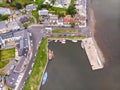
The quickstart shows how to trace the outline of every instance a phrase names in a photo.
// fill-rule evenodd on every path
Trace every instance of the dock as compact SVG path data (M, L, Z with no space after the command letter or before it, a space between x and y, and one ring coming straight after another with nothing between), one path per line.
M83 46L84 44L84 48L88 57L90 63L92 68L92 70L102 69L104 67L102 61L101 59L100 61L100 57L97 51L97 48L96 48L92 38L88 38L83 40L82 41Z

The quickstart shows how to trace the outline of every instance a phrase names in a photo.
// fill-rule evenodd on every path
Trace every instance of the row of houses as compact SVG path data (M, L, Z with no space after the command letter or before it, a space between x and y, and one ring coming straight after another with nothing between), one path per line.
M10 21L1 21L0 24L0 34L3 33L15 30L19 30L20 28L20 27L16 21L14 20Z
M53 5L54 4L50 2L53 0L45 0L43 4L51 4L52 5L56 7L64 8L68 8L71 1L72 0L55 0L54 5Z
M15 64L12 64L9 70L8 76L6 78L6 85L12 88L13 88L15 87L20 75L23 71L25 68L26 63L28 60L31 53L30 38L30 33L26 30L22 30L18 31L13 31L0 34L0 45L1 49L11 48L12 46L12 48L15 47L16 49L16 54L17 52L16 56L16 60L17 60L19 61ZM12 44L11 45L7 45L6 41L7 42L16 42Z
M80 26L79 27L83 25L85 23L83 21L87 20L86 19L86 17L82 15L78 14L77 14L73 17L70 16L72 15L67 15L63 18L58 18L58 15L56 15L50 14L48 10L39 10L38 12L40 17L40 21L42 24L49 25L57 25L66 26L70 26L70 23L74 22L76 26Z
M87 13L86 9L87 7L87 0L76 0L75 3L74 3L78 14L80 14L78 15L82 17L81 18L85 17L86 18L81 21L82 24L81 27L86 27Z

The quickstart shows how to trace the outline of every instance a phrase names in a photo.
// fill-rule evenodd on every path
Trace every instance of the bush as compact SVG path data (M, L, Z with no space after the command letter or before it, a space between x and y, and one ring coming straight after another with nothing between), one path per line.
M8 20L9 16L10 15L1 15L0 13L0 21Z

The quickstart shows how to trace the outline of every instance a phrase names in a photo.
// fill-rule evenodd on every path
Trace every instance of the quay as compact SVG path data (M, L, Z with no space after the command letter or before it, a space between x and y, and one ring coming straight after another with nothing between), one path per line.
M100 61L100 58L98 54L97 49L95 46L94 42L93 42L92 38L88 38L83 40L82 41L82 45L84 45L84 48L88 57L90 63L92 68L92 70L102 69L104 67L102 61L101 59Z

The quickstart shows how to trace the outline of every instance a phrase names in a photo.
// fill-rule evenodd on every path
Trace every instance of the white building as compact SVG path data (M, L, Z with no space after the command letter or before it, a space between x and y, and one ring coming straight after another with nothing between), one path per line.
M11 10L8 8L4 8L0 7L0 14L2 15L6 15L6 14L10 15L11 14Z

